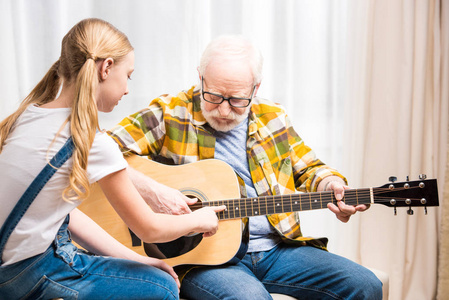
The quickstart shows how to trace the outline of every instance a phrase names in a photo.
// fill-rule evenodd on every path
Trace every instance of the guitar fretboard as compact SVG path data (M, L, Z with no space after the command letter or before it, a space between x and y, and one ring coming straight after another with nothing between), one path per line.
M327 203L332 203L336 204L336 200L332 191L325 192L305 193L271 196L266 196L251 198L246 198L219 200L211 202L203 202L202 206L215 206L226 205L227 209L216 214L220 220L233 219L254 216L275 214L282 213L320 209L327 208ZM367 188L361 189L346 190L343 201L349 205L370 204L371 200L371 189Z

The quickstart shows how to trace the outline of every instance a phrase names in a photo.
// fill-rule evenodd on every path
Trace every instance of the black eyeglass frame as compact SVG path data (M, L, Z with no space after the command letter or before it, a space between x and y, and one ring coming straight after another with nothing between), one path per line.
M226 100L228 102L230 106L238 108L244 108L249 106L254 96L254 94L257 85L254 85L253 88L250 98L230 97L227 98L223 96L222 95L204 91L204 79L205 78L201 77L201 91L203 100L209 103L215 104L218 105L222 103ZM215 96L221 98L221 102L214 102L207 100L204 96L204 94L207 94ZM232 99L235 99L239 101L244 100L248 101L249 102L245 105L233 105L231 102Z

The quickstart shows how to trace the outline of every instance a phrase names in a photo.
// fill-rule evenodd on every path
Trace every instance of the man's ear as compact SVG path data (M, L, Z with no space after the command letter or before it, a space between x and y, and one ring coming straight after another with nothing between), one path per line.
M199 67L197 67L197 69L200 81L201 81L202 76L199 70Z
M100 64L100 78L101 80L105 80L108 77L112 67L114 63L114 60L111 58L105 58Z
M254 98L256 96L261 83L260 81L256 86L255 89L254 94Z

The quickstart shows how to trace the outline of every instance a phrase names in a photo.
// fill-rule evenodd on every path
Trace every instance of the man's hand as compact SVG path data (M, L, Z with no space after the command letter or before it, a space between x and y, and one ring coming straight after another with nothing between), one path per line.
M150 206L154 212L161 213L176 215L191 213L189 206L197 202L197 198L190 198L184 195L179 191L164 185L160 184L160 186L155 194L147 200L145 196L144 199Z
M177 190L162 184L156 181L136 170L128 166L128 171L130 178L142 197L154 212L177 215L191 213L189 206L197 202L197 198L189 198Z
M362 212L368 209L369 205L362 204L357 206L347 205L342 200L344 196L344 191L351 188L344 184L342 180L338 176L336 180L328 180L322 183L324 187L323 190L328 191L333 191L338 204L336 205L332 203L328 203L327 207L334 213L339 220L345 223L349 221L350 217L358 211Z

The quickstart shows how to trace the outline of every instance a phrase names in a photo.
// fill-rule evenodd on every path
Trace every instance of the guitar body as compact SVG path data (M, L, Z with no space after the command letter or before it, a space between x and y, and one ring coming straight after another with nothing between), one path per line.
M105 230L123 244L134 251L142 255L161 258L171 266L175 266L187 264L204 265L219 265L232 261L241 248L245 230L241 219L223 220L219 222L219 229L216 234L211 237L204 238L200 235L184 237L169 243L157 244L150 244L142 243L128 228L109 203L98 184L94 184L91 188L91 195L78 208L91 218ZM214 159L201 161L190 164L175 166L169 166L157 163L142 157L134 155L127 158L129 165L146 175L161 183L176 189L190 197L194 197L203 202L240 197L238 179L232 168L224 162Z

